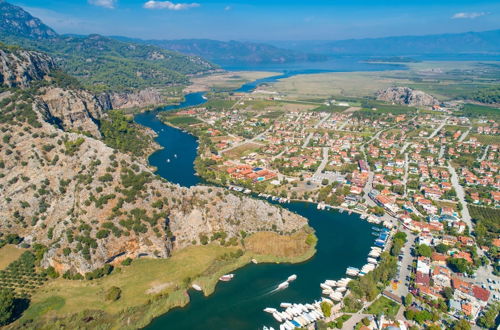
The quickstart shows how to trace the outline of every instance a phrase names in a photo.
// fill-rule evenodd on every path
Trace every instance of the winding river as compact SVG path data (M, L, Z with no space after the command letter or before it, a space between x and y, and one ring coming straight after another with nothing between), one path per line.
M263 325L279 327L270 314L263 312L265 307L278 307L281 302L307 303L313 301L321 297L320 283L327 279L338 279L344 276L346 268L350 266L359 267L366 263L367 254L374 241L369 223L360 220L358 215L318 210L315 204L296 202L283 205L288 209L308 218L310 225L315 229L318 239L317 252L313 258L300 264L250 264L236 271L234 279L230 282L220 282L212 295L205 297L200 292L190 291L191 302L184 308L176 308L154 320L146 329L218 330L227 329L262 329ZM157 117L157 113L203 104L205 100L202 93L193 93L187 95L181 104L142 113L135 116L135 121L154 130L158 135L156 141L164 148L153 153L149 159L150 163L157 167L157 174L172 182L185 186L192 186L200 183L200 178L196 176L193 164L197 153L197 139L191 135L162 123ZM317 70L304 70L285 73L246 84L236 91L250 92L261 83L268 83L297 74L321 72ZM273 288L292 274L297 274L298 279L290 284L289 289L271 293Z

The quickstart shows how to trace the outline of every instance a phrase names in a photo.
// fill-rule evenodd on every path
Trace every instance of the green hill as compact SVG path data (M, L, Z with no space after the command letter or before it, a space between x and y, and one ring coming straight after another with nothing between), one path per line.
M216 69L215 65L196 56L188 56L153 46L121 41L97 35L81 36L61 36L19 7L1 1L0 6L0 16L5 18L0 25L0 40L6 44L15 45L34 50L42 51L52 56L63 70L79 79L86 88L95 91L108 91L129 90L150 87L160 87L188 83L188 75L201 73Z

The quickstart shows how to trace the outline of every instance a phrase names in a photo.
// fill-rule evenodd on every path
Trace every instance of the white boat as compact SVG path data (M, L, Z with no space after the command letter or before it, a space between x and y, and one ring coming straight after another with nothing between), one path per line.
M293 305L290 303L282 303L281 302L280 307L285 308L291 307Z
M227 274L222 276L218 279L221 281L227 282L233 279L234 278L234 274Z
M288 288L289 284L286 280L285 282L280 283L277 288L278 290L282 290Z
M357 276L359 274L360 270L357 268L352 267L348 267L346 271L346 274L350 276Z
M326 280L324 283L329 286L332 287L336 286L337 285L337 281L331 280Z
M277 312L277 309L273 308L266 308L265 307L264 312L271 313L271 314Z
M289 282L291 282L297 279L297 275L293 274L294 275L289 276L287 280Z
M281 323L282 321L283 323L283 320L280 315L276 312L272 314L272 315L277 321Z
M192 284L192 288L198 291L202 291L202 288L200 286L196 284Z
M166 162L169 163L170 163L170 159L166 159Z
M322 289L327 290L332 289L332 287L324 283L321 283L320 286Z
M258 261L256 259L252 259L251 262L254 264L258 264Z

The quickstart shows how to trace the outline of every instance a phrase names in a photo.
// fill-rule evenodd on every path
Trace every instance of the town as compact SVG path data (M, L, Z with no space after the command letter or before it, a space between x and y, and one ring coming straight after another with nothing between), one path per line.
M163 121L199 137L200 147L196 170L205 180L234 190L284 203L294 200L316 203L318 208L360 214L361 219L387 227L387 234L374 264L381 264L380 252L385 251L398 258L397 268L387 287L370 300L343 290L325 321L318 322L317 326L342 328L377 329L394 324L402 329L418 326L431 326L493 327L498 310L500 298L499 236L500 190L499 155L499 124L497 114L469 115L469 108L476 105L451 102L415 107L372 100L325 100L321 102L286 99L257 90L252 93L212 93L207 104L160 116ZM364 271L349 269L348 275L364 276ZM352 299L358 300L359 306L353 308Z

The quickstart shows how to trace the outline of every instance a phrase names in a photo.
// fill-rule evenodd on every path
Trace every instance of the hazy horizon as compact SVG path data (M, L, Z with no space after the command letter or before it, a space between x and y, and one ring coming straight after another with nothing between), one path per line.
M285 5L276 0L245 0L225 1L215 0L188 2L152 1L140 0L81 0L69 2L58 0L9 1L25 9L61 34L101 34L146 39L205 39L272 42L277 41L317 41L370 38L409 35L422 35L494 30L500 28L500 3L492 1L441 1L437 3L430 1L367 1L363 0L343 1L312 0L307 2L289 1Z

